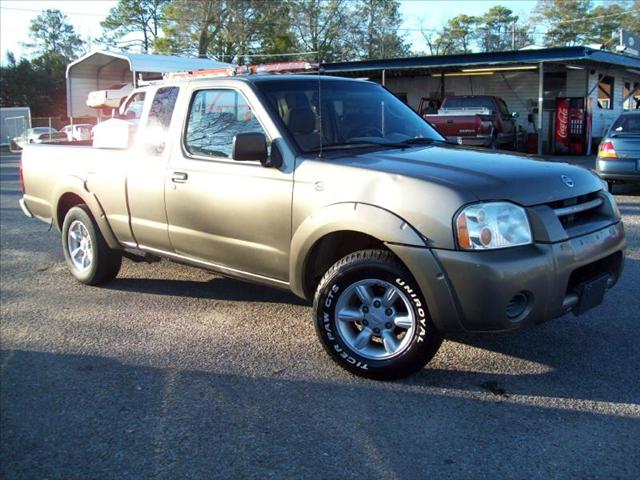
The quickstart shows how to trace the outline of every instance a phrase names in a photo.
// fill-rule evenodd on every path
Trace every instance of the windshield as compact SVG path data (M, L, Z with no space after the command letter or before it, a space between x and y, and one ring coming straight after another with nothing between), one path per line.
M57 130L53 128L45 127L37 127L32 129L33 133L37 134L46 133L53 133L57 132Z
M635 114L631 115L623 115L618 118L611 128L611 133L629 133L640 134L640 114Z
M337 149L367 146L401 146L405 144L446 140L409 107L380 85L367 82L311 78L303 79L255 82L258 89L266 96L272 112L280 119L281 123L303 152L319 151L322 138L322 149Z

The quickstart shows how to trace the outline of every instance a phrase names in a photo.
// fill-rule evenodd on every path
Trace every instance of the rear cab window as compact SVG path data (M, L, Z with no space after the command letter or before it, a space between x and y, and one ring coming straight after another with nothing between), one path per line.
M129 120L138 120L141 118L144 106L144 102L146 94L142 91L143 92L138 92L131 96L127 102L123 111L122 118Z
M172 86L170 87L164 87L157 90L151 104L147 122L147 128L159 128L166 132L169 129L180 87Z

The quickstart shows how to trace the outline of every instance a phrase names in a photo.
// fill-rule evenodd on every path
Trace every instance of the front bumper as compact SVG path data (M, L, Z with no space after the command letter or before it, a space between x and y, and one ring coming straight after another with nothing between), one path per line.
M619 222L595 232L558 243L532 245L510 249L476 252L429 249L402 246L391 248L410 269L426 298L431 316L437 328L444 333L460 331L489 331L512 330L528 324L539 323L560 316L574 308L580 302L580 283L608 274L608 289L615 284L622 270L625 244L623 224ZM514 317L507 313L512 300L523 296L528 301L521 314Z

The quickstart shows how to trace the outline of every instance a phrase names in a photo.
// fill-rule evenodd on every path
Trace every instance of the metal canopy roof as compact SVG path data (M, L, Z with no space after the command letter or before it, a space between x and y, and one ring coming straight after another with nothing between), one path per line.
M387 70L431 69L450 69L458 67L503 65L508 64L535 64L543 62L557 62L584 61L607 64L624 68L632 68L640 70L640 58L584 47L564 47L560 48L533 49L497 52L402 58L330 63L322 65L325 73L339 74L351 72L361 72Z
M144 73L159 73L206 69L222 68L231 66L231 64L200 58L191 58L163 55L152 55L124 52L94 51L76 60L68 65L66 74L68 78L72 70L79 73L86 70L93 71L97 68L106 66L119 60L123 60L128 63L130 71Z

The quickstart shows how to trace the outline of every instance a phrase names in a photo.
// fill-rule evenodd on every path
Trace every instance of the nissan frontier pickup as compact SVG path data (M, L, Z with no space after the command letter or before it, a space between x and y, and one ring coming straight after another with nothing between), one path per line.
M22 209L28 217L37 217L61 231L63 253L71 274L84 284L99 285L116 279L124 256L137 261L165 258L252 282L288 290L312 302L317 335L331 358L350 372L374 379L392 379L418 372L433 358L445 336L457 332L505 331L535 324L572 312L579 315L599 304L621 275L626 241L619 211L604 182L591 171L571 165L450 144L439 132L382 86L372 82L322 76L259 74L167 80L135 89L121 108L121 117L98 125L92 145L27 145L21 159Z

